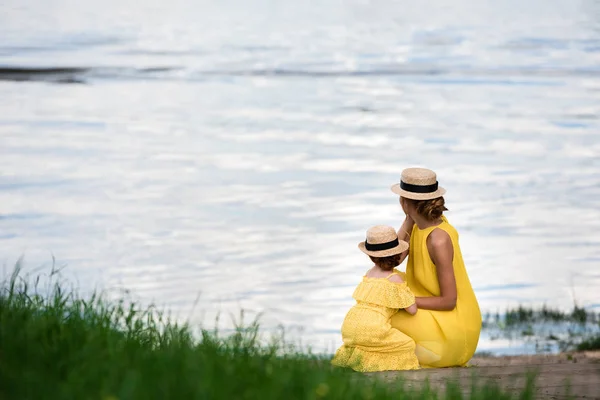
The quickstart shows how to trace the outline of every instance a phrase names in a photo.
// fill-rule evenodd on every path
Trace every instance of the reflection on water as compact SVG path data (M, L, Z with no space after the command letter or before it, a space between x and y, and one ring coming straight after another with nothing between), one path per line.
M170 307L178 315L211 324L217 311L236 314L241 307L262 314L263 326L301 329L303 341L328 350L338 346L341 321L352 303L351 292L369 264L356 247L370 224L400 224L403 215L390 188L404 167L418 165L435 168L448 191L449 219L459 230L465 260L483 310L495 311L521 303L571 308L574 303L598 308L600 241L600 48L598 3L592 1L508 2L496 4L471 1L414 3L385 1L324 1L315 6L285 2L231 0L215 3L180 0L138 7L133 1L98 2L95 8L68 1L34 2L29 7L10 0L0 7L0 254L8 267L23 253L32 267L49 261L52 252L83 289L127 287L146 300ZM497 345L483 339L479 349L494 349Z

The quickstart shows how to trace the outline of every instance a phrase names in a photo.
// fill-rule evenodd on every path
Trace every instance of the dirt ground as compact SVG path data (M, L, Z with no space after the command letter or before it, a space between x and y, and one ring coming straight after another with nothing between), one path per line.
M431 387L444 392L445 384L450 380L459 381L464 393L468 394L472 387L474 376L476 385L491 381L495 382L507 391L521 391L525 386L528 373L532 372L536 373L536 380L535 397L541 399L600 399L600 351L589 352L567 353L556 355L513 356L499 357L473 357L468 368L423 369L416 371L391 371L368 374L392 382L401 376L407 387L420 387L428 380Z

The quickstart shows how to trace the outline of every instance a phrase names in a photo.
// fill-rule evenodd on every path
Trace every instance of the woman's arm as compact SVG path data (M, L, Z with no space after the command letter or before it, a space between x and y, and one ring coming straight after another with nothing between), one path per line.
M406 217L403 223L398 231L398 236L399 240L405 240L406 242L410 242L410 237L414 225L414 221L410 216L406 215ZM402 263L409 253L409 249L404 252L400 254L400 263Z
M440 288L440 296L424 297L417 297L416 302L418 308L443 311L451 311L456 307L457 293L456 284L453 266L453 260L454 252L451 240L448 234L444 231L440 229L434 229L429 236L427 240L427 245L430 256L436 267L437 275Z

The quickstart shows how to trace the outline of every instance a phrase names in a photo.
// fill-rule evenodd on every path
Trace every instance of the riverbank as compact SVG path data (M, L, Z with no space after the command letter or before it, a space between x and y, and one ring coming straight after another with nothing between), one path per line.
M459 387L465 398L469 398L472 388L473 376L481 384L492 383L497 385L506 393L522 394L530 390L530 398L549 399L600 399L600 349L595 351L571 352L552 355L531 355L496 357L477 356L472 359L468 368L425 369L416 371L388 372L368 374L374 378L378 378L386 382L394 382L400 378L405 380L406 386L421 389L427 385L440 394L446 391L448 384ZM535 376L535 385L528 386L527 376Z
M55 399L74 398L112 400L135 399L282 399L393 399L401 398L418 399L534 399L550 378L541 370L541 387L525 368L506 375L521 382L520 386L507 386L503 380L490 379L507 360L488 358L475 358L472 368L395 372L366 375L331 367L328 358L288 344L283 335L267 340L261 337L257 323L240 324L232 334L224 335L208 330L194 331L189 325L172 322L167 315L152 307L143 308L126 298L115 301L106 301L101 294L82 299L53 273L45 287L38 288L39 280L20 276L18 268L0 288L0 399ZM571 360L579 369L588 364L595 368L596 364L581 361L579 356ZM568 386L568 382L553 380L558 385ZM501 364L490 365L494 359Z

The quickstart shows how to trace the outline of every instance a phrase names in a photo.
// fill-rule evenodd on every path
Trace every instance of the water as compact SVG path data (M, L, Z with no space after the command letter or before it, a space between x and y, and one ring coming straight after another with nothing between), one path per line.
M170 308L177 316L210 326L219 311L224 324L243 307L252 315L260 312L265 330L281 325L315 348L331 350L341 343L339 328L351 301L352 289L370 265L356 247L370 225L384 223L399 226L403 217L396 198L389 190L404 167L419 165L435 169L447 191L448 218L459 230L465 260L482 309L494 312L516 304L600 308L600 28L600 2L571 0L482 2L473 0L412 2L406 1L202 1L180 0L146 2L139 7L133 0L79 1L4 0L0 7L0 258L8 270L23 253L28 266L47 265L53 255L83 290L127 288L144 300ZM495 343L484 335L478 350L498 352L528 351L521 343Z

